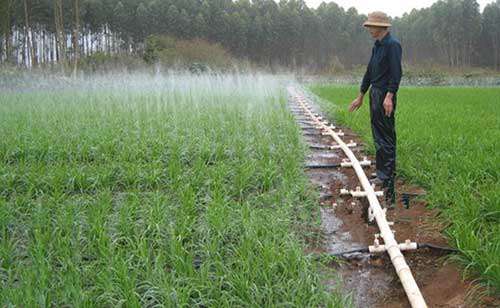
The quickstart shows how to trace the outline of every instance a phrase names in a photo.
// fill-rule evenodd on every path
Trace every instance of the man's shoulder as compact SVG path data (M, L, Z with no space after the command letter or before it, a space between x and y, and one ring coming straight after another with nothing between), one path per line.
M399 53L402 53L402 48L400 43L399 40L391 35L391 37L387 40L386 45L388 50L393 50Z
M388 45L392 45L401 46L401 44L399 40L395 37L392 35L391 35L387 43Z

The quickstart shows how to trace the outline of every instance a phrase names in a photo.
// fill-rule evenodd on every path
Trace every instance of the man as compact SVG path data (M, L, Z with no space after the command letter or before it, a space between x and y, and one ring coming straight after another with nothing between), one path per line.
M386 199L389 208L393 208L395 204L395 183L396 149L395 115L397 99L397 93L402 75L401 61L402 55L402 49L399 41L392 37L388 29L391 25L388 16L382 12L374 12L368 15L368 19L363 25L376 40L372 52L371 58L362 82L359 96L350 104L349 111L352 112L360 108L365 94L371 85L370 96L370 112L372 133L376 150L376 178L372 179L372 183L381 184L386 191Z

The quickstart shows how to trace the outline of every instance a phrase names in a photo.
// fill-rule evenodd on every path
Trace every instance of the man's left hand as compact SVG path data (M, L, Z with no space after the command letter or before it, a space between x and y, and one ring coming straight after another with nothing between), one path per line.
M384 100L383 105L385 111L385 115L388 117L390 117L393 111L393 101L391 96L386 96Z

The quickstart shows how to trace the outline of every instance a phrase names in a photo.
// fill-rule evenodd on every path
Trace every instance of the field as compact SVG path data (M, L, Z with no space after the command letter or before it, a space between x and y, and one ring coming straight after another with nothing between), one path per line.
M318 194L309 183L303 169L307 147L300 138L301 133L286 105L285 78L258 75L195 76L183 75L158 77L119 75L77 80L46 80L11 81L0 98L0 287L0 306L203 306L218 307L241 306L347 306L350 300L325 285L320 262L306 253L308 240L318 240ZM500 150L500 90L493 88L405 88L400 91L397 117L398 137L398 173L407 180L426 188L429 205L440 210L440 218L451 245L460 249L461 254L454 256L474 278L478 277L493 290L500 290L500 186L499 182ZM348 115L347 106L357 93L357 87L313 86L312 91L322 97L321 108L334 119L358 131L371 146L367 97L361 111Z
M440 210L440 216L452 246L457 247L462 253L457 257L464 265L467 273L479 278L494 290L500 291L500 184L499 180L500 166L500 88L456 88L452 87L432 88L402 88L398 94L397 116L398 148L398 174L408 181L418 184L426 189L429 205ZM312 91L323 99L320 104L323 111L345 125L359 132L374 151L369 123L369 99L367 94L361 110L353 114L347 113L347 107L359 92L358 87L342 87L323 85L311 86Z
M277 78L258 76L234 76L208 77L172 76L153 78L113 77L84 80L71 86L48 85L44 88L4 92L0 98L0 280L0 306L192 306L228 307L233 306L342 306L343 298L322 286L318 263L304 253L305 237L318 220L314 208L318 197L310 188L302 168L306 148L300 138L300 133L285 105L284 87Z

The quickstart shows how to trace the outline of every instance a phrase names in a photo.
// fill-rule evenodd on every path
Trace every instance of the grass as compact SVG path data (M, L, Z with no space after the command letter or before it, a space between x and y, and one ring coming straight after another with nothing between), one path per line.
M428 192L428 199L430 206L440 209L443 221L447 224L446 233L449 237L451 244L461 251L459 258L463 263L467 272L479 278L494 291L500 291L500 185L499 178L500 154L500 88L442 88L402 88L398 94L397 118L396 123L398 135L398 174L408 180L423 186ZM358 92L358 87L340 87L324 85L312 87L312 91L323 99L320 106L332 117L359 132L365 141L371 145L370 152L374 152L369 121L368 94L361 110L353 114L347 113L347 108Z
M305 149L294 121L285 106L283 88L277 79L259 76L176 76L138 79L117 77L64 82L64 86L51 84L36 90L30 83L23 92L5 91L0 98L0 292L0 306L207 306L214 307L247 306L341 306L346 303L340 295L329 292L322 286L319 265L304 253L305 237L301 234L313 226L317 194L311 193L302 168Z

